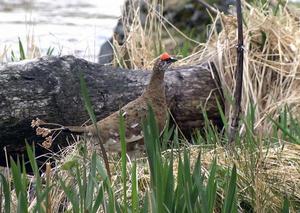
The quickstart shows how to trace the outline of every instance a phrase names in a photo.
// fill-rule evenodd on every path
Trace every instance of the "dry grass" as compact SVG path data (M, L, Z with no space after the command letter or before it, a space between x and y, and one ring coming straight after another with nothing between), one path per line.
M150 68L152 65L152 61L161 44L161 34L162 22L158 18L156 14L156 9L158 6L158 2L154 0L152 4L147 4L148 13L143 22L140 17L144 15L140 9L140 5L131 3L135 6L129 8L129 12L125 7L123 13L127 14L122 19L124 31L125 41L121 47L114 38L113 42L115 50L115 63L119 66L127 68L133 68L137 69L142 67L145 68Z
M126 39L123 45L119 45L117 41L113 40L114 51L115 55L114 64L125 68L138 69L152 69L156 57L166 50L171 50L183 39L193 42L195 45L199 45L199 43L183 33L167 20L163 17L162 12L164 9L159 0L153 0L149 2L145 1L147 11L147 15L145 18L145 23L139 18L144 16L143 15L138 4L134 8L130 8L129 12L124 9L127 14L127 17L123 17L124 33ZM167 2L162 4L170 7L177 2L179 5L183 2L173 1L171 2ZM171 31L176 33L181 36L178 40L178 36L174 37Z
M295 17L290 14L286 8L281 8L275 16L272 10L267 11L245 4L243 13L245 22L244 29L244 47L245 51L243 85L243 94L242 107L246 113L251 102L256 106L256 121L255 126L257 131L263 134L269 133L271 123L267 118L270 116L276 119L283 108L287 105L296 113L299 112L300 90L299 85L300 69L299 65L300 59L300 33L299 22ZM213 34L207 44L207 48L194 57L201 56L202 54L211 56L211 60L215 62L221 80L223 91L231 96L234 86L234 75L236 64L236 47L237 42L236 29L236 18L232 16L226 16L221 14L217 17L221 22L224 30L218 34ZM228 103L226 108L229 109Z

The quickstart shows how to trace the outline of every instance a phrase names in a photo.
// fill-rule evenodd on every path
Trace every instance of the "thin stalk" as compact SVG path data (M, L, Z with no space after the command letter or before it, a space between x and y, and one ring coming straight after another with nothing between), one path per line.
M218 10L206 2L207 1L202 0L198 0L196 1L205 7L205 8L212 12L216 14L218 14Z
M239 124L241 109L242 88L243 68L243 55L244 51L243 46L243 28L242 15L241 0L236 0L237 20L238 30L238 34L237 55L237 64L236 68L235 77L236 83L234 93L234 102L230 128L229 133L229 143L231 144L235 142L236 132L237 134Z
M50 178L51 173L50 175L51 171L51 167L50 163L46 163L46 184L48 189L50 186L51 176ZM51 196L51 192L50 190L47 194L46 203L47 201L46 208L46 213L52 213L52 207Z

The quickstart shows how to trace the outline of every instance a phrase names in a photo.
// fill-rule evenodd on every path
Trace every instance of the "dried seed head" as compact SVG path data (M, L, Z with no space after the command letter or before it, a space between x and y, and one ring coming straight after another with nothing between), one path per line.
M31 126L32 128L36 127L36 121L34 120L31 121Z
M31 126L32 128L36 127L40 127L39 126L44 124L46 123L42 120L38 118L36 118L36 119L31 121Z
M52 141L52 136L48 136L47 138L46 136L44 143L43 141L42 146L46 148L50 148L52 144L53 140Z
M51 130L47 128L45 128L37 127L36 131L36 135L42 135L40 136L44 137L48 136L51 132Z

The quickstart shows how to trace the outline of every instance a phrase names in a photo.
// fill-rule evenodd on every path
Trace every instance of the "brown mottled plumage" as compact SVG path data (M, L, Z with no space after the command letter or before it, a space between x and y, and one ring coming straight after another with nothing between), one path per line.
M161 132L163 129L166 121L167 111L167 106L165 94L164 75L165 71L175 59L164 52L156 62L153 68L153 72L149 83L142 95L136 99L130 102L119 110L105 118L97 122L97 127L100 132L101 137L108 152L121 152L121 146L119 140L119 120L120 110L125 119L126 142L128 143L128 151L135 148L136 145L143 143L143 136L141 122L147 113L147 104L151 105L155 114L159 129ZM66 129L74 133L87 133L90 135L96 135L97 131L94 125L84 127L74 126L65 127Z

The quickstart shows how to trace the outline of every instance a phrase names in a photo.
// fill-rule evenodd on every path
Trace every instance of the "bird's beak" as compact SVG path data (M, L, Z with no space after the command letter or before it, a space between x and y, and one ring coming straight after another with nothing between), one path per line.
M178 60L174 57L170 57L169 60L171 62L176 62Z

